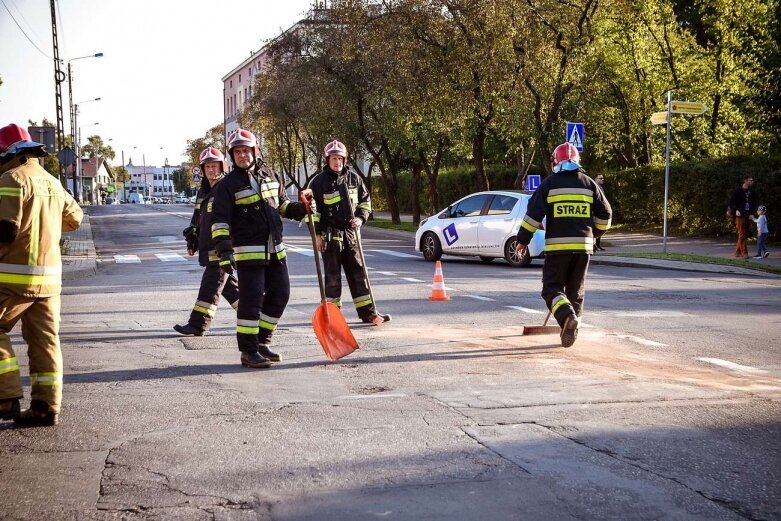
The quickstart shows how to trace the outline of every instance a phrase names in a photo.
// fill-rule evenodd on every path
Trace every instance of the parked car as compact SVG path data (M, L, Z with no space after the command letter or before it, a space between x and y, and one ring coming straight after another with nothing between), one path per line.
M544 229L537 231L523 256L518 255L516 248L517 243L516 236L533 192L509 190L505 191L488 191L471 194L455 202L437 214L422 220L415 236L415 249L421 252L427 261L438 261L443 254L462 256L478 256L483 262L490 262L496 258L503 258L512 266L528 266L534 258L544 257L545 247Z
M132 204L145 204L144 196L141 194L137 192L131 192L128 196L128 202Z
M187 197L181 195L177 195L175 198L175 203L181 204L189 202Z
M116 199L112 197L106 197L104 201L104 204L109 205L119 204L119 201Z

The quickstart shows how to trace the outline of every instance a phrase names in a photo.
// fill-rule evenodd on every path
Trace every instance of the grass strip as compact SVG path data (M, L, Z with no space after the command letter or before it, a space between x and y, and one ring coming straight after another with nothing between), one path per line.
M365 223L366 226L371 226L379 228L394 230L404 231L414 233L418 230L418 226L410 222L403 222L400 224L396 224L392 223L392 221L384 219L372 219Z
M745 268L772 273L781 274L781 267L770 265L760 264L761 261L750 261L747 259L735 259L678 253L665 253L648 252L646 253L640 252L634 253L626 253L608 254L605 256L622 257L630 257L654 259L697 263L723 265Z

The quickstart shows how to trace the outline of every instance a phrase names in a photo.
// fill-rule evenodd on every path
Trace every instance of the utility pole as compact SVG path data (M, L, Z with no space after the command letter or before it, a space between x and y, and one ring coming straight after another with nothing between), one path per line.
M55 72L56 100L56 110L57 120L56 124L57 142L59 143L54 146L59 150L63 149L65 144L63 126L64 126L62 100L61 84L65 79L65 75L60 68L60 64L56 18L55 0L50 0L51 15L52 23L53 48ZM60 182L65 186L66 182L64 172L64 166L60 161L59 174Z

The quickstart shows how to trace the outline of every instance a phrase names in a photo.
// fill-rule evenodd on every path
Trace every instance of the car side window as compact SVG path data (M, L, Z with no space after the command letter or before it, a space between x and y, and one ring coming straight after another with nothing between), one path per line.
M518 200L517 198L511 196L496 194L494 197L488 210L488 215L502 215L511 213Z
M488 195L484 194L476 195L463 200L456 205L451 213L452 217L468 217L481 215L480 213L487 199Z

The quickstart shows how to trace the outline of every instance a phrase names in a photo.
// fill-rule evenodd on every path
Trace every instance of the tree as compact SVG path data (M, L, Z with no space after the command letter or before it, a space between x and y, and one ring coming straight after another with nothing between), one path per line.
M180 167L172 172L172 177L174 184L176 192L181 193L190 193L190 189L192 181L192 175L188 168Z
M82 155L86 155L90 159L97 157L101 157L113 160L116 155L112 147L104 143L103 139L98 135L94 135L87 138L88 143L82 146L81 149Z
M208 130L203 137L187 140L187 145L184 152L188 156L190 165L198 165L201 152L208 147L214 147L226 154L227 157L224 133L224 124L218 124ZM193 183L191 169L186 169L185 175L188 181L181 186L188 187ZM176 188L180 192L184 190L179 188L175 181Z

